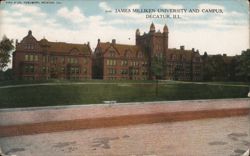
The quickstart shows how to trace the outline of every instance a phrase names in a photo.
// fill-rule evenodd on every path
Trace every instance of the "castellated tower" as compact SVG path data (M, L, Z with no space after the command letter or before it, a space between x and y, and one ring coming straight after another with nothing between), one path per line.
M140 34L140 30L138 29L137 29L135 34L136 38L136 45L143 49L147 54L147 55L152 57L155 56L163 57L167 51L168 47L168 29L167 25L165 25L162 33L160 30L156 32L155 27L153 22L151 25L148 33Z
M167 25L164 25L162 33L160 30L156 31L154 23L153 22L150 26L149 32L141 35L139 29L137 29L135 34L136 38L136 45L140 47L145 53L148 57L149 67L151 64L152 58L155 57L162 58L165 62L166 60L166 54L168 50L168 29Z

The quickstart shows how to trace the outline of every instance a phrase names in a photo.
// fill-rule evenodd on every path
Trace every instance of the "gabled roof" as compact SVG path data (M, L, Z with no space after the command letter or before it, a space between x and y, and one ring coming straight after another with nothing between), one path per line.
M138 46L134 45L118 44L114 43L114 44L109 42L103 43L105 42L99 42L97 46L97 48L101 48L101 52L104 54L105 53L109 50L109 48L113 47L120 55L120 56L124 56L127 51L128 53L128 51L132 53L135 57L140 50L140 48Z
M177 57L177 60L180 59L181 56L185 56L184 57L187 61L191 61L193 56L200 56L198 52L195 52L191 50L187 50L175 49L168 49L167 56L168 59L172 58L170 57L174 55Z
M25 50L32 51L37 51L41 52L45 51L57 53L69 53L73 51L78 53L87 55L91 55L91 49L89 45L90 44L77 44L61 42L51 42L44 38L39 41L37 41L35 37L32 35L32 31L30 30L28 33L28 35L24 37L20 43L17 43L16 50L17 51L27 51ZM31 47L29 47L29 45L34 45Z
M61 53L59 52L65 53L72 52L70 51L75 50L79 52L80 53L91 54L91 50L88 44L76 44L61 42L50 42L45 39L43 39L39 41L39 45L40 43L41 47L46 46L48 47L48 51L51 52L57 52Z

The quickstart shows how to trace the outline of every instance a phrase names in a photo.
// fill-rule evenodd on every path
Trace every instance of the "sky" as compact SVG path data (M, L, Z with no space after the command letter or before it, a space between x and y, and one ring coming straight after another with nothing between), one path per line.
M205 51L209 54L223 54L232 55L241 54L241 51L249 48L249 5L247 0L195 0L191 1L185 0L159 0L155 1L151 0L129 0L125 1L121 0L108 0L104 1L92 0L73 0L69 1L63 0L29 0L35 4L27 4L28 0L6 0L0 4L0 38L5 34L8 38L20 40L28 34L28 30L32 30L33 36L38 40L45 38L50 41L59 42L79 43L81 44L89 42L93 50L96 46L98 38L103 42L110 42L115 38L117 43L128 44L135 44L135 30L139 27L141 34L148 33L150 25L153 21L157 30L162 31L164 25L167 24L169 31L169 48L179 48L182 44L187 49L197 48L202 55ZM165 18L145 18L151 13L137 13L133 12L127 13L116 13L116 9L187 9L187 13L153 13L153 15L170 15L171 17L178 14L181 19ZM219 9L224 13L201 12L208 9ZM199 9L199 12L193 13L188 12L191 9Z

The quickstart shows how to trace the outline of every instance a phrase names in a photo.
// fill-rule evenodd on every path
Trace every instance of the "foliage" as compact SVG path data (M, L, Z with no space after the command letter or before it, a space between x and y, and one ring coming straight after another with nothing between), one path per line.
M206 54L203 55L203 80L206 81L245 81L250 82L250 49L247 50L242 52L243 53L239 56L233 56L219 55L215 55L209 56Z
M10 61L11 52L14 48L13 44L13 40L8 39L6 36L3 36L2 40L0 42L0 71L4 70L4 69L8 64Z
M6 81L13 80L13 78L12 69L8 69L5 71L0 71L0 81Z
M164 60L162 58L158 57L153 57L151 64L151 68L152 74L157 80L162 78L164 74L164 65L163 67Z
M247 51L243 51L239 59L238 73L237 74L240 78L238 79L242 79L240 80L250 82L250 49L245 50Z

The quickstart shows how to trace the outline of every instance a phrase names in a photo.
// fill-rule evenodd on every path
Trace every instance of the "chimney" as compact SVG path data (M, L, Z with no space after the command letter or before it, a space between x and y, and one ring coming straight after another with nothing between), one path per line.
M112 39L112 44L116 44L116 40L114 39Z
M100 43L100 39L98 39L98 43Z
M195 50L196 49L192 48L192 52L195 52Z
M185 47L184 46L180 46L181 51L182 50L185 50Z
M32 35L32 31L30 29L28 32L28 35Z

